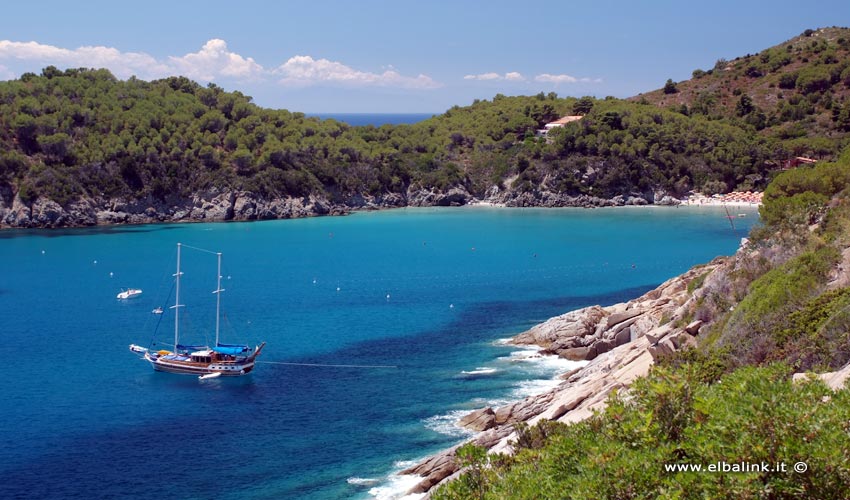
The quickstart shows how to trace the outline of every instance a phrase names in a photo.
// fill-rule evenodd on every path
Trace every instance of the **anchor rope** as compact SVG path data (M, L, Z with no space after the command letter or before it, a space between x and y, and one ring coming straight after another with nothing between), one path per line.
M367 365L345 364L330 364L308 363L281 362L267 361L255 361L255 363L273 364L282 365L294 366L317 367L346 368L356 368L379 369L396 369L399 367L395 365Z

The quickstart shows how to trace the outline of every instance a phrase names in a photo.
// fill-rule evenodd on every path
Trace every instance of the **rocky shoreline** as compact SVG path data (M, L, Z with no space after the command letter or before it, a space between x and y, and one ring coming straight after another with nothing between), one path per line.
M171 196L161 199L150 196L140 199L86 197L64 204L42 197L29 202L9 190L0 190L0 228L54 228L125 224L139 224L173 222L245 221L298 218L331 215L345 215L357 210L371 210L406 207L460 206L480 203L511 207L593 207L638 205L675 205L681 202L663 192L640 194L621 195L608 199L585 195L572 196L546 191L520 192L500 189L494 185L483 197L475 197L462 187L455 187L444 191L412 187L403 193L385 193L377 196L358 194L330 198L319 195L267 199L252 192L212 189L185 198Z
M478 433L470 440L494 453L512 453L511 442L515 438L514 425L521 422L533 425L543 419L569 423L585 419L604 406L611 391L625 389L634 379L647 374L655 359L694 344L703 325L701 321L688 321L690 308L701 296L700 290L688 291L693 280L700 280L733 259L721 257L706 265L698 266L631 301L606 307L596 305L573 311L550 319L512 338L514 344L540 346L542 353L553 354L572 360L589 360L587 365L562 375L563 382L553 389L498 408L487 407L473 411L462 418L458 424ZM404 470L399 474L417 476L420 480L408 495L426 495L432 488L455 477L461 472L454 458L458 445L428 458Z

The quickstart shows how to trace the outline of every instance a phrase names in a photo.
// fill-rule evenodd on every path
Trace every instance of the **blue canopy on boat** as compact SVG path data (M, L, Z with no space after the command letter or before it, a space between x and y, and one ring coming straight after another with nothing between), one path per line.
M195 351L205 350L209 347L202 345L186 345L178 344L175 348L179 351L186 351L190 352Z
M217 346L212 348L212 350L220 354L235 355L241 354L248 351L249 349L248 345L225 344L218 344Z

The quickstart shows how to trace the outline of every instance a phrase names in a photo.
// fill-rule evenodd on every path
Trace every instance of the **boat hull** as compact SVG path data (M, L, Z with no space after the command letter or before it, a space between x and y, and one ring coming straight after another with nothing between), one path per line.
M173 359L168 359L164 356L156 356L146 352L145 358L152 366L154 370L164 372L177 374L194 375L199 376L217 373L223 376L240 376L248 374L254 369L255 363L253 359L247 360L243 362L228 362L198 363Z
M127 300L137 298L143 293L141 289L130 289L132 290L122 291L115 297L119 300Z

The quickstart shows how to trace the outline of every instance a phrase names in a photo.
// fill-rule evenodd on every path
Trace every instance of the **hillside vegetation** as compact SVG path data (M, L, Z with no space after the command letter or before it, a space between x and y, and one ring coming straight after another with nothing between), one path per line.
M595 191L603 197L662 189L681 194L694 187L716 191L764 185L766 163L777 154L774 146L752 138L740 128L616 100L560 99L553 94L524 97L497 96L411 126L353 127L331 120L323 121L287 111L262 109L238 92L228 93L213 85L204 88L182 77L149 82L138 80L118 81L105 70L59 70L47 67L40 76L24 75L20 80L0 83L0 182L27 202L43 195L64 205L80 196L182 198L209 188L246 190L267 197L322 195L339 202L358 195L406 194L409 187L442 190L457 186L481 198L489 188L531 190L544 189L576 195ZM535 131L556 118L577 111L588 114L581 123L569 125L550 142L535 137Z
M495 96L412 125L352 127L344 123L307 117L301 113L261 108L240 92L227 92L213 84L203 87L181 76L148 82L133 78L120 82L106 70L45 68L40 75L26 74L16 81L0 82L0 207L36 211L49 200L65 208L83 199L96 210L112 208L119 199L127 210L205 202L217 194L240 193L257 200L309 198L344 207L463 204L476 197L518 206L650 203L665 195L682 196L693 190L714 193L763 188L783 161L796 155L832 158L850 133L848 29L830 28L805 34L779 46L694 73L694 78L630 100L559 97L553 93L521 97ZM584 117L552 132L547 140L535 134L545 123L570 114ZM6 225L39 224L35 219L18 215L4 219ZM232 194L230 209L223 218L235 217ZM250 217L281 216L276 211Z
M634 97L634 101L645 102L691 115L700 115L716 119L730 119L749 126L764 136L783 140L794 154L812 154L816 156L832 153L850 131L850 29L832 27L806 31L797 37L755 54L750 54L730 60L719 59L712 68L695 69L690 80L679 82L668 81L663 88Z

